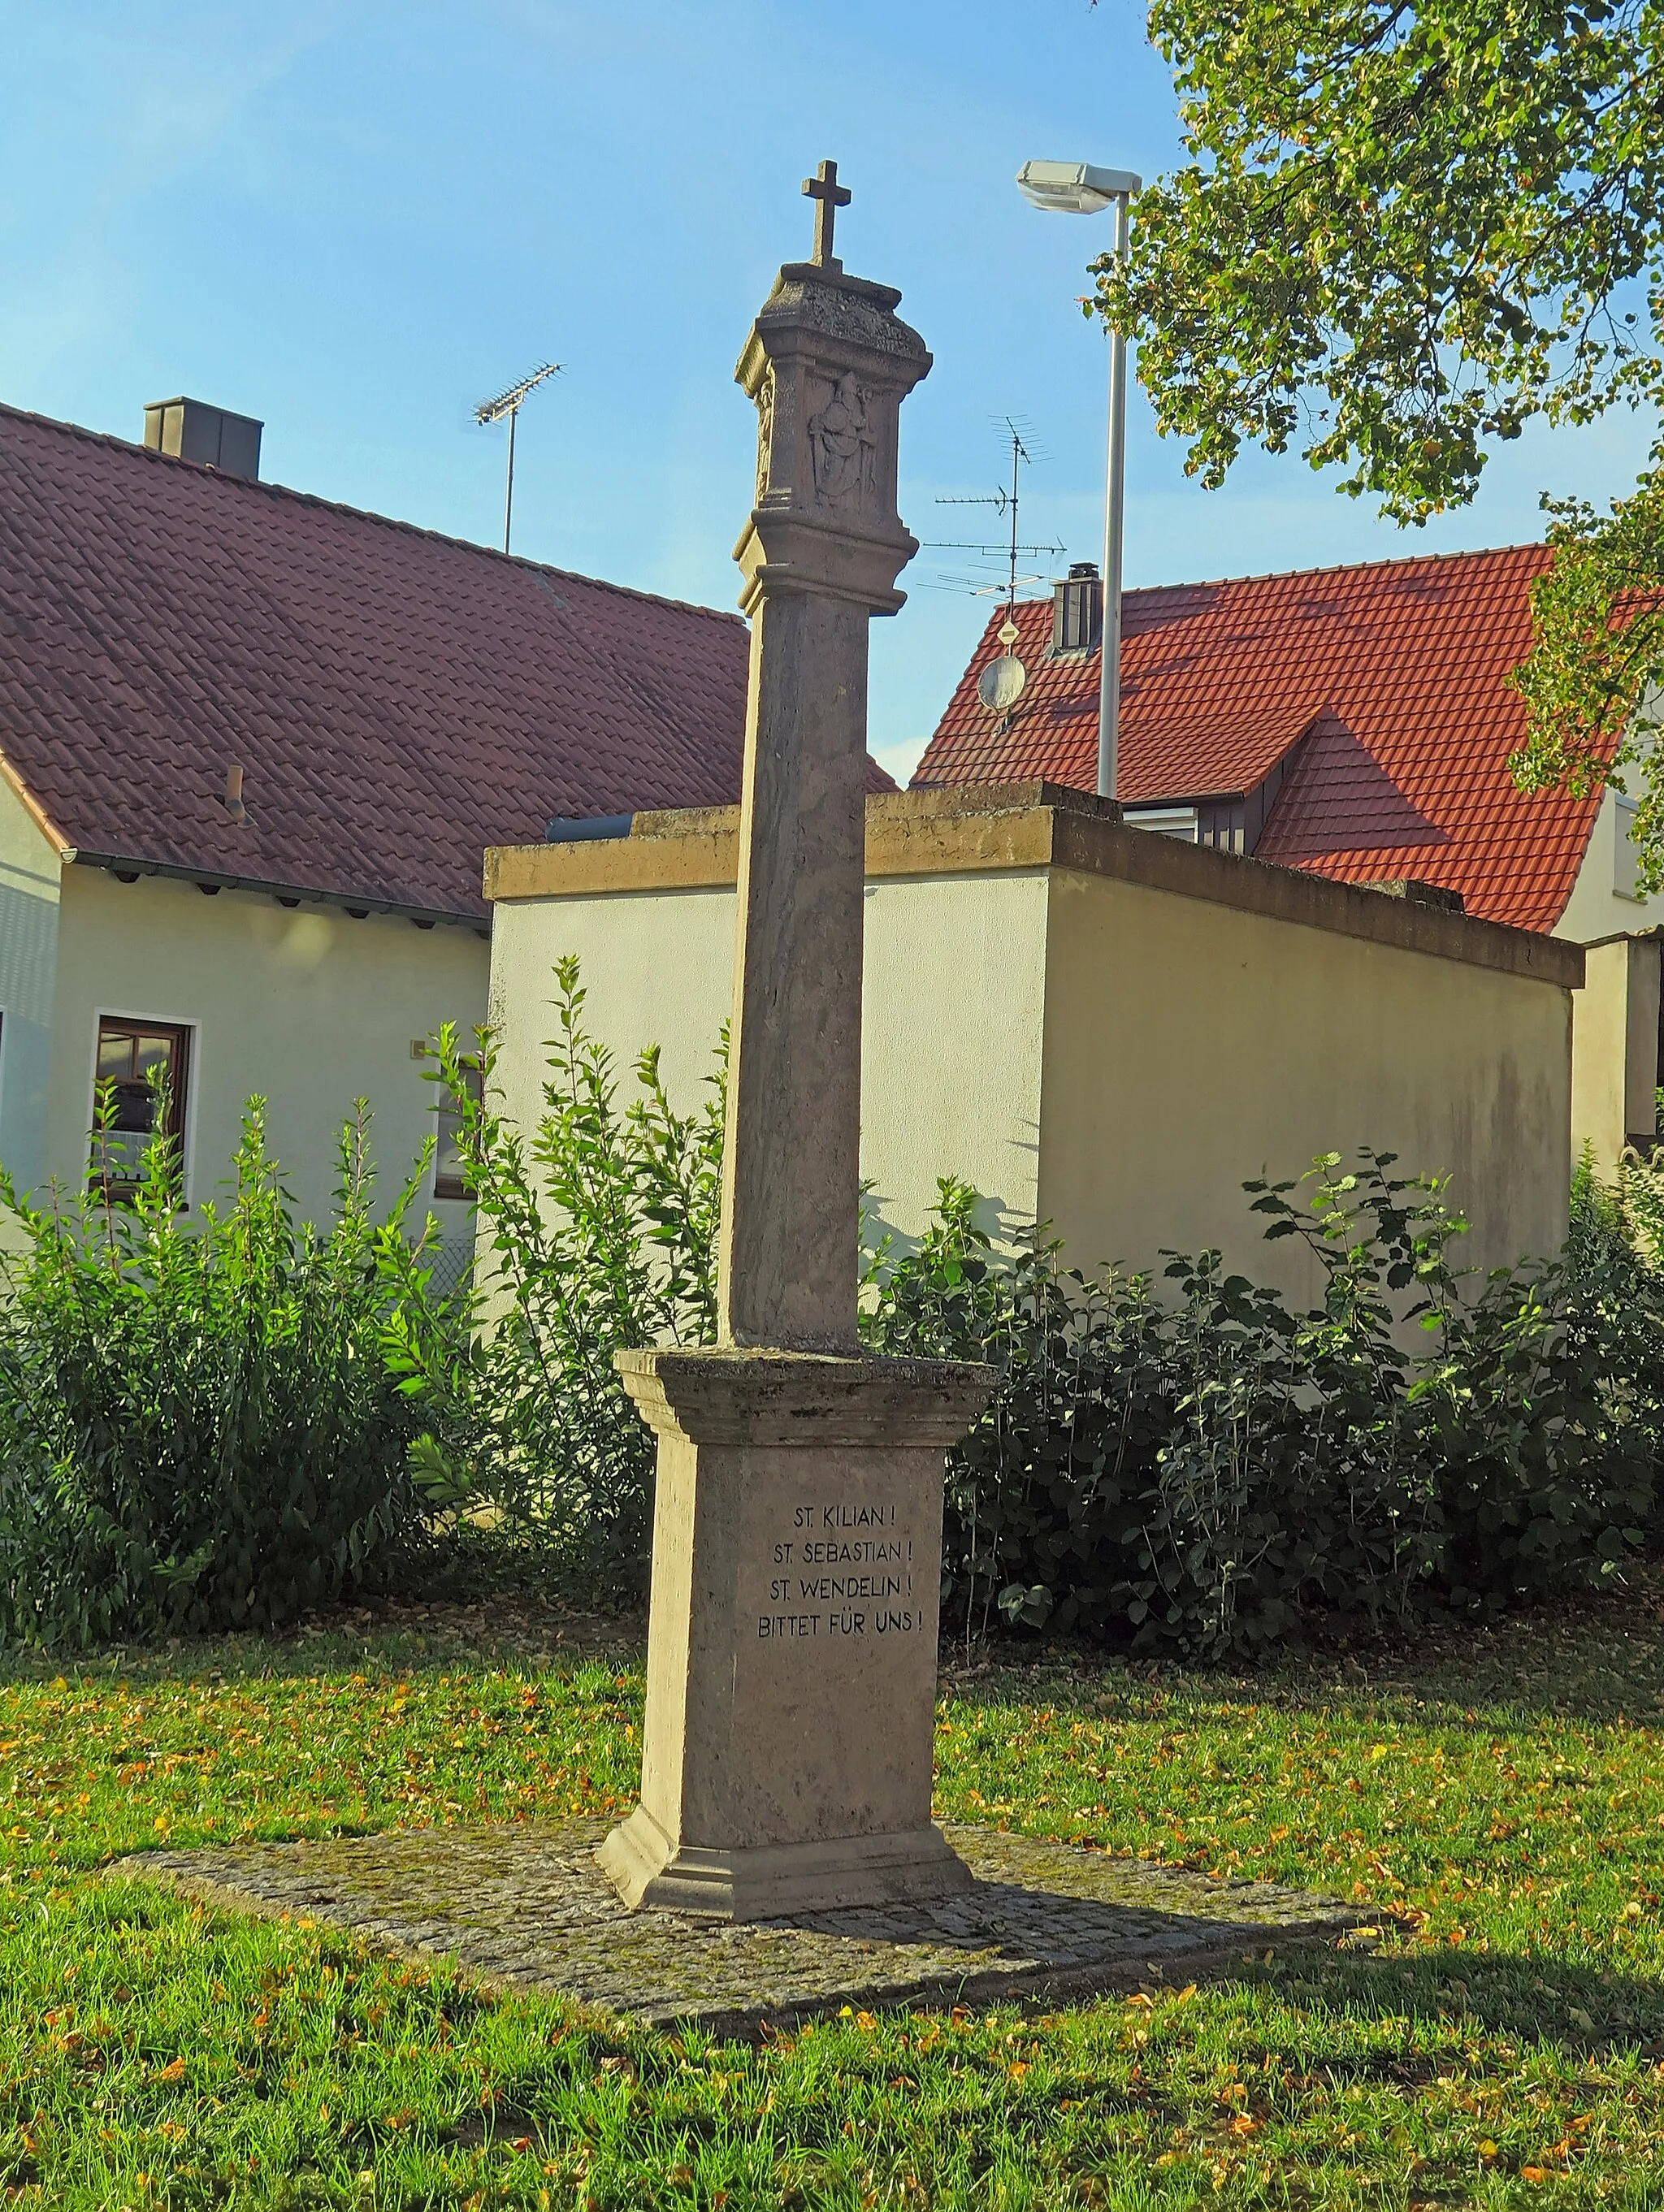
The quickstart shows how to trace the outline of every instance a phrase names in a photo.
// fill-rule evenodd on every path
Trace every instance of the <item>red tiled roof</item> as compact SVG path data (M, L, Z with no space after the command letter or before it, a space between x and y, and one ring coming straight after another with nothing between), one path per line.
M0 407L0 752L55 830L82 852L446 915L482 917L481 862L487 844L539 842L549 817L734 803L740 791L749 641L739 618L607 585ZM230 764L241 765L247 823L234 823L221 799Z
M1565 909L1599 803L1518 793L1505 764L1524 735L1524 704L1502 680L1530 646L1527 586L1551 557L1536 545L1128 592L1125 601L1118 786L1125 804L1186 801L1247 792L1300 740L1255 854L1350 882L1412 877L1460 891L1472 914L1546 931ZM1029 684L1007 730L977 700L976 680L999 647L997 610L919 766L915 783L972 783L1040 778L1087 790L1095 787L1098 656L1049 659L1051 604L1034 601L1015 611Z

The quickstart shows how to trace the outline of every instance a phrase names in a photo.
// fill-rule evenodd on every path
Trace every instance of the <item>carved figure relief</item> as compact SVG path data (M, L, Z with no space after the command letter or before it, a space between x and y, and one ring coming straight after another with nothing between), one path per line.
M839 376L829 400L809 421L808 427L816 504L837 509L862 503L871 487L876 443L869 425L867 394L858 386L853 372Z
M757 392L759 429L755 498L760 501L768 487L774 410L774 379L771 372L765 375Z

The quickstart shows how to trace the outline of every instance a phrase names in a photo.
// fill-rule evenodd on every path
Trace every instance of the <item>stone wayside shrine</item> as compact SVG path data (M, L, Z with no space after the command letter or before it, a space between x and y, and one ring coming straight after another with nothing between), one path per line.
M970 1886L971 1875L930 1821L944 1457L984 1404L994 1378L981 1366L865 1358L856 1325L869 623L904 604L895 579L917 548L896 512L900 404L932 364L920 337L896 317L897 291L848 276L832 252L835 208L849 199L829 161L803 189L818 200L814 258L783 266L742 352L736 375L759 415L756 502L735 550L752 634L720 1261L721 1342L715 1351L640 1351L620 1355L622 1378L659 1439L641 1802L602 1845L600 1863L625 1902L743 1920L938 1895Z
M896 514L898 412L931 360L888 289L847 276L832 253L835 209L848 198L828 162L804 189L819 201L814 258L783 267L742 353L738 377L759 413L757 497L736 551L753 625L720 1262L722 1340L715 1350L636 1350L619 1356L624 1382L659 1439L641 1801L610 1833L594 1820L459 1825L343 1838L141 1854L113 1865L113 1878L164 1881L219 1908L312 1917L408 1955L447 1958L489 1986L561 1993L660 2027L693 2021L722 2033L860 2004L966 2003L1153 1983L1293 1942L1347 1942L1362 1915L1338 1900L1125 1861L1058 1842L966 1827L945 1836L930 1821L944 1455L985 1405L994 1377L982 1366L864 1358L856 1328L868 621L903 604L895 579L917 547Z

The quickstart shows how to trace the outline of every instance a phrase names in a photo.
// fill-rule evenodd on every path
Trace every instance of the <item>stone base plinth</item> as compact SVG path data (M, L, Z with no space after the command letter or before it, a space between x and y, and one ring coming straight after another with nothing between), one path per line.
M969 1878L930 1820L944 1455L985 1402L994 1377L981 1366L748 1350L621 1353L622 1378L659 1440L641 1804L604 1846L600 1864L626 1903L741 1920L951 1895Z
M715 1849L674 1844L643 1805L631 1815L610 1832L598 1855L599 1863L625 1904L745 1920L885 1902L902 1903L941 1898L970 1887L973 1877L936 1826L898 1834L871 1834L819 1841Z
M1335 1899L1113 1857L1061 1843L960 1827L948 1833L974 1880L956 1896L732 1923L673 1911L629 1911L594 1868L603 1824L586 1820L551 1825L436 1828L363 1837L135 1855L107 1869L111 1879L161 1881L221 1910L315 1919L397 1955L449 1962L491 1989L556 1993L661 2027L690 2022L726 2034L857 2006L994 2003L1033 1995L1054 2000L1259 1966L1269 1946L1372 1944L1381 1915Z

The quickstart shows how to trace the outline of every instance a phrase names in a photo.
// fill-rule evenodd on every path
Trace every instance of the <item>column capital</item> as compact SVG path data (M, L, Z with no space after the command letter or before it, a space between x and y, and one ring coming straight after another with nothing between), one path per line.
M933 364L921 337L894 314L899 292L811 262L783 265L741 353L735 377L759 411L756 504L734 553L746 580L739 604L748 616L763 599L780 592L812 593L858 605L870 613L894 613L905 600L894 579L918 547L896 512L899 405Z
M699 1443L728 1443L759 1448L813 1450L846 1446L905 1446L941 1452L960 1439L984 1407L999 1379L994 1368L978 1364L929 1359L829 1355L729 1346L625 1350L614 1353L614 1364L644 1421L656 1431Z

